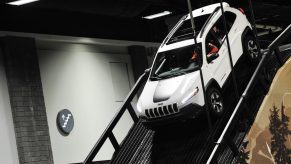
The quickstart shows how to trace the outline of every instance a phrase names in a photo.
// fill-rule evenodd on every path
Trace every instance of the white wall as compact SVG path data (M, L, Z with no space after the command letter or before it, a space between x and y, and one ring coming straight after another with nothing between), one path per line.
M55 164L74 163L83 161L119 108L122 102L116 102L115 99L124 93L128 93L129 87L119 87L120 91L114 90L113 83L120 85L116 80L112 80L112 67L110 67L110 62L119 62L126 63L128 67L130 86L134 85L130 60L126 47L102 46L79 44L65 43L37 42L41 76L47 113L54 160ZM75 125L73 130L69 136L62 136L59 132L56 126L56 121L57 113L62 109L69 109L72 113L75 120ZM118 126L114 131L119 142L124 138L133 122L128 113L127 113ZM101 150L99 156L94 159L101 160L106 160L110 159L114 150L108 140L105 145ZM127 78L123 78L120 86L125 86L124 82ZM119 72L126 74L128 72Z
M0 163L7 164L15 164L19 163L17 151L15 135L13 122L12 117L11 108L10 104L7 84L5 72L3 64L3 58L0 49L0 131L1 129L0 136Z

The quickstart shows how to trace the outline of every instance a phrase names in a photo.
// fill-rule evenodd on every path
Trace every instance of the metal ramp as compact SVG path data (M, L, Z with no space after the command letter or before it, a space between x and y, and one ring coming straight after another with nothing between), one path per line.
M229 87L223 91L224 100L226 101L226 112L223 117L218 120L213 120L208 125L209 117L200 116L195 119L179 123L167 125L160 129L153 131L145 128L141 122L137 117L131 104L132 99L136 96L137 91L141 88L143 84L147 79L149 74L148 70L141 76L128 95L119 111L110 123L83 163L98 163L93 161L96 155L107 139L111 141L115 151L110 163L115 164L164 164L219 163L232 163L239 152L239 148L242 144L243 139L256 115L264 96L267 92L270 84L265 82L271 82L277 70L281 66L291 53L280 52L279 46L291 33L291 24L286 29L266 50L262 51L262 57L258 65L246 67L243 57L240 65L232 70L238 71L240 75L235 78L244 80L231 80L238 81L237 85L234 81ZM128 110L135 123L122 143L119 145L112 131L126 110ZM236 88L237 92L241 95L239 99L235 100L236 94L232 88Z

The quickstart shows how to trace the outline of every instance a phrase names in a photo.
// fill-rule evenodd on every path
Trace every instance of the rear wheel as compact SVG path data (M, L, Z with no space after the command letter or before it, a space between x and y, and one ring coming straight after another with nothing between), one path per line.
M255 39L252 35L246 35L243 41L243 48L244 52L248 59L252 62L257 62L260 58L259 48L258 44Z
M210 87L206 92L206 97L208 105L209 110L211 115L217 118L222 116L224 112L224 105L222 96L221 91L214 87Z

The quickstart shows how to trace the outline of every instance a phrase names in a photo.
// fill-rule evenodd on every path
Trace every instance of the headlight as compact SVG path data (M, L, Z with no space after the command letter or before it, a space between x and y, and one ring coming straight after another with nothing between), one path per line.
M137 110L140 114L142 112L142 108L140 106L138 102L137 105Z
M200 88L196 87L193 92L192 92L184 98L181 102L183 104L184 104L190 99L194 96L198 94L199 90L199 89Z

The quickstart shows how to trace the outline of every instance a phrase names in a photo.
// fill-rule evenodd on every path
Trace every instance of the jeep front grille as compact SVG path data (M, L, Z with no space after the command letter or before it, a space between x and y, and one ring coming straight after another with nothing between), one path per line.
M147 117L148 118L154 118L163 117L165 116L174 114L179 112L179 110L176 103L174 104L163 106L158 107L154 108L147 109L146 108L145 113Z

